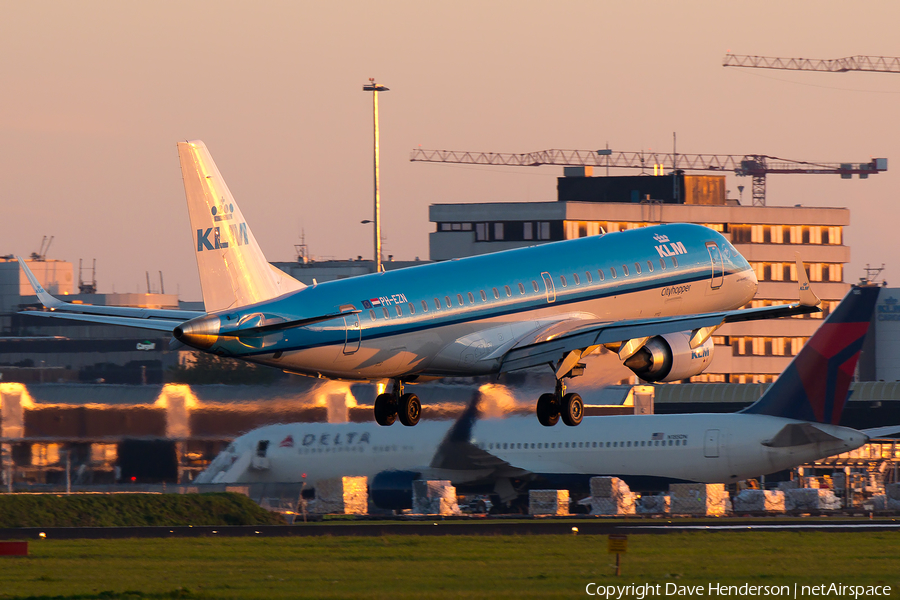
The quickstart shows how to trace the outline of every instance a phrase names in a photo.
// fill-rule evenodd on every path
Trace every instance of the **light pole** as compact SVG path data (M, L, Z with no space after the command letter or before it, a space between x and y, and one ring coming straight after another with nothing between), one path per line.
M381 232L380 207L379 170L379 130L378 107L378 92L389 91L389 88L376 83L374 78L369 78L369 83L363 86L363 91L371 91L373 95L374 139L374 219L375 273L382 271Z

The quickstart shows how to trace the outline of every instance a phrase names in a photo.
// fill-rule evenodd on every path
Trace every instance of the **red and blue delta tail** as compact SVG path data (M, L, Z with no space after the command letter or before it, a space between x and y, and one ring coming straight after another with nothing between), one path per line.
M774 416L821 423L838 424L843 410L859 356L871 321L880 288L870 287L852 287L842 301L823 323L775 382L759 400L741 412Z

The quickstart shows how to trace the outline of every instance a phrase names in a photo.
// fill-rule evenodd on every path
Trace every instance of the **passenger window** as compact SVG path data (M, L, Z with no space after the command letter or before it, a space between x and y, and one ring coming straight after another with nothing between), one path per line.
M575 285L580 285L580 280L577 274L578 273L573 273L573 278Z
M495 287L493 288L492 289L493 295L495 299L499 299L500 297L499 291L498 291L496 287Z
M618 447L618 442L613 442L613 447Z
M518 288L520 292L521 296L525 294L525 289L524 285L520 282L519 284L518 282Z
M462 294L457 294L458 305L461 306L465 305L464 304L464 300Z
M511 290L509 286L507 284L505 287L504 285L505 292L507 296L507 297L511 297Z
M641 447L644 447L645 445L645 441L641 441L640 444Z
M468 300L470 304L474 304L474 295L470 292L467 293Z
M535 293L539 292L539 287L536 281L534 279L532 282L533 288Z
M398 317L402 317L402 310L400 305L396 305L395 307L396 311Z
M623 264L622 267L623 272L623 276L629 276L629 272L627 266Z
M610 442L606 442L606 447L609 448L611 444Z
M386 307L382 307L384 316L385 318L389 318L389 313Z
M628 440L626 448L627 447L631 447L632 444L630 440L629 442Z
M413 315L415 314L415 307L413 303L409 303L408 306L410 314Z
M561 275L560 278L561 283L562 287L567 287L567 281L564 275Z
M673 445L673 440L668 440L668 445L671 446Z
M672 256L673 267L676 268L678 268L678 262L676 257Z
M445 296L445 304L448 309L451 308L451 301L449 297L450 296Z
M436 310L440 310L441 308L441 304L438 298L434 298L434 302Z
M598 269L598 273L599 279L600 281L604 281L605 279L604 273L603 273L602 269Z
M426 301L422 299L421 303L423 311L423 312L427 313L428 311L428 306Z
M664 258L660 258L659 260L661 267L662 270L666 270L666 264Z
M590 272L589 271L585 273L587 278L588 283L592 283L592 276Z
M639 275L642 273L640 265L637 261L633 264L635 265L635 270L637 275Z
M652 262L649 260L647 260L648 270L648 272L653 272L654 269L653 266Z
M375 321L376 317L374 310L369 310L370 321L371 320Z
M615 267L612 267L610 268L611 276L613 279L617 278L617 273Z

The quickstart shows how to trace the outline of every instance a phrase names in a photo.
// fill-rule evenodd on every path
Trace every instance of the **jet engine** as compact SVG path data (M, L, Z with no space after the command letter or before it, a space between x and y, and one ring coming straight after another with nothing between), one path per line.
M624 361L624 365L630 369L640 378L649 382L669 382L685 379L702 372L709 366L712 360L714 347L712 338L707 339L704 343L694 349L690 347L691 334L687 332L676 332L651 338L633 355Z
M374 476L370 485L370 493L372 501L376 506L383 509L400 510L412 508L412 495L413 481L421 478L421 473L412 471L389 470L380 472Z

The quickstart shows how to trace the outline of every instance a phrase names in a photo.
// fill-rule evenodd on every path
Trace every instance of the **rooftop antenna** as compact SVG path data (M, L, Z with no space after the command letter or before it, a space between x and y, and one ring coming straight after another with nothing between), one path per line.
M35 261L45 261L50 246L55 236L46 237L48 236L43 236L39 251L31 253L30 258Z
M883 271L885 267L884 263L879 267L872 267L867 263L864 269L865 273L865 277L860 278L860 284L869 285L873 284ZM886 285L886 282L882 282L882 285Z
M301 244L295 244L295 249L297 256L297 262L300 263L305 264L309 262L308 248L305 242L305 230L301 229L301 234L300 236L301 240Z
M82 259L79 259L79 293L84 294L97 294L96 267L96 259L93 260L91 280L88 284L83 280L82 273Z

